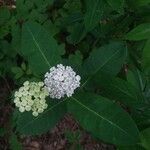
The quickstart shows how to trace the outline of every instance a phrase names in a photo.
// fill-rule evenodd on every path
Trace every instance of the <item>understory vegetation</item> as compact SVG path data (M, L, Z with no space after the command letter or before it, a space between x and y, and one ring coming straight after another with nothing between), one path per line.
M91 135L93 139L114 145L116 150L150 150L150 0L16 0L12 6L4 5L0 6L0 77L4 82L9 91L5 100L0 100L0 110L3 110L4 105L8 105L11 109L10 114L6 125L0 123L0 137L5 137L7 134L10 149L15 150L23 149L19 139L22 136L34 136L44 134L52 130L55 126L64 116L70 114L78 122L81 127ZM68 140L72 143L77 145L71 148L77 150L85 149L80 144L79 140L80 136L77 131L75 135L71 133L67 133Z

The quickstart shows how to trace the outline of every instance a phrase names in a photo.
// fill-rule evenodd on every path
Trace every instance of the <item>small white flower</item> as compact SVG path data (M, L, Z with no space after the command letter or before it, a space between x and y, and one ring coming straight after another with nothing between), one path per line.
M25 108L21 106L19 109L20 112L24 112L25 110Z
M49 94L47 90L44 86L44 83L42 82L32 82L26 81L23 85L19 90L15 92L14 97L15 95L14 102L16 106L17 107L18 107L20 112L28 111L32 111L33 116L38 116L38 114L43 112L47 107L44 106L48 106L45 99Z
M50 97L53 98L59 99L64 97L66 94L68 98L69 97L73 94L75 89L79 87L80 87L80 82L81 78L78 74L77 76L76 74L70 66L64 66L61 64L60 64L56 66L58 67L54 67L50 68L50 72L48 72L45 74L45 78L44 82L49 92Z
M30 111L31 110L31 106L26 106L25 109L26 111Z
M36 117L38 116L38 112L33 112L32 115Z

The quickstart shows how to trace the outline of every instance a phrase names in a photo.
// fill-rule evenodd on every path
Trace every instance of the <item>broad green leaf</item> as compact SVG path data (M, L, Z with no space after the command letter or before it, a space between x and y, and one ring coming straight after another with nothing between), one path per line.
M18 140L16 135L14 134L12 134L9 140L10 148L12 150L22 150L23 149L21 144Z
M99 85L103 90L103 95L104 95L109 98L114 99L118 101L120 101L124 104L126 104L126 105L134 108L143 105L144 101L144 99L141 91L130 83L126 81L119 78L111 78L108 76L101 76L101 78L99 78L99 81L97 81Z
M38 24L33 22L28 23L30 22L23 24L22 35L22 50L21 48L22 53L28 61L31 68L34 72L38 74L42 74L46 72L49 68L55 65L61 61L61 57L62 51L61 53L62 47L59 46L56 41L52 36L52 35L47 32L43 27Z
M117 146L117 150L146 150L140 145L132 145L130 146Z
M1 7L0 10L0 26L4 24L5 22L9 20L10 16L10 14L9 9L5 7Z
M41 6L44 7L42 6L46 7L48 5L52 5L54 1L55 0L33 0L34 4L38 7L40 8Z
M27 67L24 61L21 65L22 70L25 71L26 71Z
M128 69L127 76L127 81L131 84L137 88L141 89L139 88L141 88L139 83L137 79L138 79L140 78L136 78L136 77L133 71L129 70ZM136 76L138 77L140 76Z
M52 20L47 20L49 21L46 21L43 25L46 30L47 28L47 30L51 35L52 36L56 35L59 31L59 29L50 21Z
M146 150L150 150L150 128L148 128L146 129L141 132L140 131L142 145Z
M83 83L85 84L95 76L97 76L102 73L103 73L114 76L119 72L124 63L127 56L127 49L125 44L121 42L110 42L110 43L92 51L89 57L85 62L83 65L83 69L84 69L88 77L88 79Z
M77 12L78 10L78 12L81 11L82 5L81 4L81 0L66 0L66 2L63 7L64 8L67 10L68 10L69 13Z
M142 91L144 91L146 84L146 79L143 73L137 69L131 69L133 70L128 70L127 75L127 81L137 88Z
M75 25L72 30L71 33L67 38L68 43L75 44L79 43L85 36L86 35L86 31L84 25L80 23L79 23L75 24Z
M12 31L11 30L12 36L12 41L11 42L12 46L16 52L20 53L21 43L21 27L20 29L19 25L14 25L14 27L13 25L11 29Z
M128 114L124 111L118 106L114 103L103 97L94 94L88 93L81 93L77 95L68 99L68 109L79 122L83 128L90 132L96 137L100 139L113 144L124 145L129 145L137 143L139 140L139 133L137 128L135 124Z
M136 27L130 31L130 32L126 34L125 38L128 40L136 40L134 41L144 40L150 38L150 23L143 23L145 24L141 24Z
M150 4L150 0L136 0L135 2L137 6L142 6Z
M93 29L101 20L102 19L105 12L104 11L106 10L107 2L106 4L105 0L87 0L85 1L86 5L86 11L84 21L85 27L87 31L89 31Z
M50 99L48 99L50 102L48 107L43 113L36 117L32 116L31 112L26 112L19 115L21 116L18 116L17 123L17 131L18 131L23 134L28 135L38 135L43 133L46 132L54 127L59 120L63 117L66 112L66 108L65 106L66 100L62 100L58 102L54 102Z
M70 57L67 59L63 59L63 64L66 65L72 66L75 71L79 71L79 68L81 68L82 62L83 57L80 51L77 50L75 53L76 54L72 54L68 56Z
M144 47L142 57L142 65L145 70L145 71L149 71L150 73L150 39L148 39Z
M60 20L60 24L61 28L63 28L69 25L73 25L73 24L83 20L83 14L80 12L75 12L66 17L62 18L62 20Z
M123 10L124 5L125 1L123 0L107 0L108 3L113 9L118 11L119 12Z
M129 5L134 7L134 8L146 5L150 4L150 0L135 0L137 1L133 0L128 0L127 3L128 1Z

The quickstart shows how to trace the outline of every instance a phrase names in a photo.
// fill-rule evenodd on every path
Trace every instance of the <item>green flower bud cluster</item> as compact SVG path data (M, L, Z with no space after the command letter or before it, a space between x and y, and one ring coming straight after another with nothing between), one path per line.
M14 102L16 106L17 107L18 107L20 112L31 111L33 116L38 116L38 114L43 112L47 107L48 105L46 103L46 99L45 99L49 94L47 90L44 86L44 83L42 82L31 82L28 81L24 82L23 86L19 88L19 90L15 92L15 95Z

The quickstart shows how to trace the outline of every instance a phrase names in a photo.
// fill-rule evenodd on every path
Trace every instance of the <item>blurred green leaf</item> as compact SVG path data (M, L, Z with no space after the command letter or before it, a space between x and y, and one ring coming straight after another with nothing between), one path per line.
M91 31L96 25L98 25L103 17L104 13L106 12L107 4L105 0L94 0L96 1L91 0L87 0L85 1L86 7L86 11L84 21L85 27L87 31ZM108 9L107 10L108 12Z
M0 26L4 24L4 22L5 24L7 20L8 21L11 15L8 8L6 7L1 7L0 10Z
M60 21L60 26L63 28L70 25L74 25L74 23L78 22L83 20L83 14L80 12L75 12L68 15L69 16L63 17Z
M85 37L86 33L86 32L85 28L83 24L78 23L74 25L72 29L71 33L67 38L68 43L74 44L74 45L78 43Z
M11 29L12 39L11 43L12 45L12 46L16 52L20 52L21 46L21 27L20 29L19 25L13 25Z
M76 51L74 55L73 54L69 55L69 60L70 64L72 64L74 66L78 66L82 65L82 61L83 57L80 51Z
M128 4L133 7L135 8L140 7L146 5L148 5L150 2L150 0L127 0Z
M144 104L144 98L142 93L139 89L128 82L119 78L112 78L108 76L101 76L101 78L99 78L99 82L97 81L98 82L100 87L104 90L102 92L106 97L122 102L124 104L125 104L130 107L135 108L139 107ZM95 83L96 85L96 82Z
M68 10L70 12L68 13L79 12L81 9L81 0L64 0L67 2L64 4L64 8Z
M142 65L145 70L145 72L149 72L150 74L150 40L149 38L146 42L146 43L143 50L142 59Z
M46 30L47 28L47 30L51 35L52 36L56 35L59 31L59 28L58 28L49 20L47 21L43 24L43 26Z
M24 72L23 71L20 67L12 67L11 70L15 75L15 79L18 79L23 76Z
M119 12L123 11L125 0L107 0L108 4L115 10Z
M26 64L24 62L21 64L21 68L24 70L22 71L26 71Z
M146 78L144 74L140 71L137 69L132 70L134 69L130 70L128 70L127 75L127 81L140 90L141 92L144 91L146 84Z
M3 137L4 136L6 131L5 128L0 128L0 137Z
M22 150L23 149L21 144L18 140L16 135L14 134L12 134L10 138L10 142L9 140L10 145L10 149L13 150Z
M136 27L130 31L130 32L126 34L125 38L128 40L133 40L137 41L140 40L144 40L150 38L150 23L143 23L145 24L141 24Z
M150 150L150 128L148 128L140 132L141 137L142 145L146 150Z
M145 150L142 146L138 145L133 145L129 146L117 146L117 150Z

